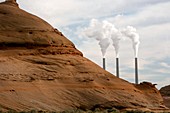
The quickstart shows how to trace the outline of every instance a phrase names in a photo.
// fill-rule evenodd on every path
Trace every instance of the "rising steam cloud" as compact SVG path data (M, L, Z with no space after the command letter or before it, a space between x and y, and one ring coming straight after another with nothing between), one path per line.
M98 42L99 40L99 43L103 57L105 57L106 51L110 44L109 38L109 34L110 32L108 28L108 24L107 26L105 21L101 22L97 21L99 20L93 19L92 19L88 28L85 28L84 33L87 37L91 38L95 38Z
M101 50L103 57L105 56L107 48L109 47L110 43L108 38L106 38L102 39L99 43L99 44L101 48Z
M115 27L112 23L110 23L107 21L99 22L98 20L94 19L92 19L88 28L85 28L84 33L87 37L91 38L95 38L95 39L100 42L99 43L103 57L105 57L106 51L110 44L109 38L110 39L112 39L113 45L115 49L116 53L116 57L120 56L119 55L119 42L122 38L121 32L117 29Z
M103 21L101 22L96 19L92 19L90 23L89 27L88 27L83 30L83 34L88 37L96 39L99 43L103 57L105 57L106 51L110 44L110 38L112 41L112 43L115 49L116 56L118 59L119 55L119 48L120 48L119 44L120 40L122 40L124 36L130 38L132 41L135 57L137 57L138 53L138 48L140 43L139 38L139 37L138 33L137 33L135 28L131 26L127 26L125 29L121 30L117 29L113 24L108 22L109 21Z
M121 31L123 35L131 39L132 40L132 44L134 51L135 56L137 59L138 55L138 50L140 42L139 39L139 35L136 30L137 29L131 26L127 26L126 28Z
M113 43L114 49L115 47L116 58L120 57L119 56L119 47L120 49L119 44L120 40L123 38L121 33L118 29L117 30L114 26L111 31L111 38Z
M112 23L110 23L107 21L103 21L104 24L105 36L112 39L113 45L115 49L116 56L118 59L119 55L119 42L122 38L122 36L121 32L117 29L115 27Z

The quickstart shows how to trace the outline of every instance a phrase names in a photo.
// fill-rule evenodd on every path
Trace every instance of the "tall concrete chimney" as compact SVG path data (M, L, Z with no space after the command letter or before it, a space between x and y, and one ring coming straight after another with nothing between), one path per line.
M116 75L119 79L119 58L116 58Z
M103 69L105 70L106 69L105 62L105 58L103 58Z
M138 60L139 59L135 58L135 83L138 84Z

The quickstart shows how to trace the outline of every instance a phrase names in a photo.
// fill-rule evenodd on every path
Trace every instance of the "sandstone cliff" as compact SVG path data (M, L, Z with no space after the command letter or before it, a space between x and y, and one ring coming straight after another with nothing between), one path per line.
M32 109L54 111L60 111L74 109L94 109L99 107L104 109L109 108L115 108L120 110L125 109L133 109L156 110L163 110L165 109L162 98L158 90L151 83L143 83L139 85L135 85L114 76L89 60L83 57L82 53L75 48L74 44L65 37L61 32L54 28L46 22L38 17L28 13L19 8L17 3L9 0L0 4L0 110L9 110L11 109L19 111L27 111Z

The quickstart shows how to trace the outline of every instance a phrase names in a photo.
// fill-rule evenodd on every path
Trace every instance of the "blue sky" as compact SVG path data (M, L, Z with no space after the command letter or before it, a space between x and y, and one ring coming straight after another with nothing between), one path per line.
M31 0L27 1L23 0L17 0L21 8L33 14L37 15L42 18L48 22L53 26L57 28L69 39L74 43L79 50L83 52L84 56L91 60L97 64L102 66L102 57L101 53L100 48L96 40L80 36L81 30L88 26L91 19L95 18L101 21L106 20L114 24L118 28L123 28L130 25L136 28L140 36L139 59L139 81L149 81L153 83L156 83L158 88L170 84L170 34L170 14L169 16L170 0L47 0ZM125 40L120 42L120 77L130 82L134 82L134 58L133 51L130 40ZM107 70L115 75L115 52L113 46L110 46L106 54L107 64ZM0 0L1 1L5 0Z

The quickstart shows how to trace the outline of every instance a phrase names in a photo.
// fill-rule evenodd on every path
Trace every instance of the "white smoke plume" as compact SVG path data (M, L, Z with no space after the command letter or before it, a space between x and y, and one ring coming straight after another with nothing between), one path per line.
M124 39L123 38L121 32L113 26L111 32L111 38L113 43L114 49L115 47L116 58L120 57L119 56L119 47L120 49L119 44L120 40Z
M138 55L138 50L140 42L139 39L139 35L136 30L137 29L131 26L127 26L127 28L123 29L121 32L121 33L132 40L132 44L134 51L135 56L137 59Z
M123 38L121 33L120 30L116 29L114 25L113 24L108 22L109 21L103 21L103 27L105 31L105 36L111 38L113 43L114 48L115 48L116 57L118 58L119 56L119 41Z
M101 50L103 57L105 57L106 51L110 44L109 38L110 39L111 37L113 44L113 45L115 49L116 56L118 59L119 55L119 43L123 38L123 34L126 37L130 38L132 41L132 43L134 51L135 57L139 56L138 55L138 50L140 42L139 39L139 35L134 27L130 26L127 26L125 29L121 30L121 31L116 28L115 27L112 23L110 23L107 21L99 22L98 20L94 19L92 19L88 28L84 28L86 29L83 31L86 36L90 38L94 38L98 41L101 48Z
M102 39L99 43L99 44L101 48L101 50L103 57L105 56L107 48L109 47L110 43L108 38L106 38Z
M99 41L101 41L103 38L103 34L102 23L101 23L97 20L96 19L92 19L88 28L84 28L86 29L83 31L85 36L89 37L90 38L94 38Z
M106 21L100 22L98 20L94 19L92 19L88 28L84 28L86 29L83 31L85 36L89 37L90 38L95 38L98 42L99 40L99 43L103 57L105 57L106 51L110 44L109 37L110 39L110 30L107 24L108 24Z

